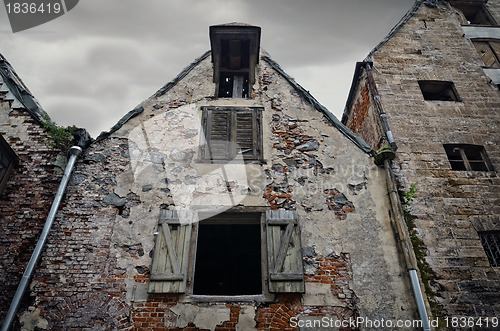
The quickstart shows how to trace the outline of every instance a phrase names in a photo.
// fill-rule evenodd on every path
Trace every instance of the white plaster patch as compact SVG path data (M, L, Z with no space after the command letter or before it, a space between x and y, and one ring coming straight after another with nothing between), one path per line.
M23 313L20 318L20 323L22 324L22 328L23 330L27 330L44 329L44 330L48 329L48 321L40 317L40 310L39 308L33 309L33 307L30 307L29 310Z
M236 328L237 331L242 330L256 330L255 311L255 307L251 306L243 306L240 311L239 314L239 319Z
M224 305L212 305L207 307L203 307L187 304L179 304L169 309L177 315L176 327L182 328L186 327L191 321L197 327L201 329L207 329L214 330L216 326L230 320L230 309Z
M329 284L307 283L307 292L303 296L303 306L331 306L342 307L346 305L333 295L331 288Z

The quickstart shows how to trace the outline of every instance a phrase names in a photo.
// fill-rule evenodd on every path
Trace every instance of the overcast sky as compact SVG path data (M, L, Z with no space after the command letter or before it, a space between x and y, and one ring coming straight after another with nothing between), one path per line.
M182 0L81 0L75 8L57 19L28 30L12 33L4 5L0 7L0 50L42 106L59 125L75 125L86 128L94 138L102 131L108 131L121 117L172 79L187 65L210 48L208 30L210 25L234 22L242 22L262 27L261 45L281 67L340 119L348 95L355 64L367 55L413 5L414 0Z

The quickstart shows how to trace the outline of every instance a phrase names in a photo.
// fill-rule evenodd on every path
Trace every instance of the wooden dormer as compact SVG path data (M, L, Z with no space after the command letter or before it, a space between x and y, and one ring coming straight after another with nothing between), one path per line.
M216 96L220 97L235 98L251 98L251 88L255 81L255 67L259 60L260 38L261 31L260 27L239 23L230 23L228 24L210 26L210 36L213 67L214 71L213 80L216 84Z

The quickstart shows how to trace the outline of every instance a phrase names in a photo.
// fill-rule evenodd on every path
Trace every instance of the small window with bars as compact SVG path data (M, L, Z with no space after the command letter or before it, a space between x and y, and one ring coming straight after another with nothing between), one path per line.
M473 43L485 66L489 68L500 68L500 40L472 40Z
M242 158L245 162L258 161L262 161L262 135L261 120L263 107L202 107L202 127L204 131L201 144L200 153L200 161L216 163Z
M494 171L493 167L489 159L483 146L476 145L462 144L445 144L444 146L448 159L453 170L476 171Z
M488 258L489 262L492 267L500 267L500 231L483 231L478 233L483 247Z

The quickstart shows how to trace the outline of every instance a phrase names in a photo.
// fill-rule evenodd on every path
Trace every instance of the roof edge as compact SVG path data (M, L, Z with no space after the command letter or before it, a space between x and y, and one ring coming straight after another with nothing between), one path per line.
M171 81L166 84L162 87L150 97L146 100L159 97L167 93L171 89L188 74L201 62L207 58L211 53L210 49L203 54L199 57L194 60L191 64L186 67ZM108 131L102 131L99 135L95 140L95 142L99 142L111 136L115 132L117 131L131 119L142 113L145 109L141 106L137 106L137 107L130 111L126 114Z
M371 154L373 150L365 141L355 134L348 128L337 119L326 107L321 104L306 90L299 84L280 67L278 63L277 63L268 56L262 56L262 59L268 63L274 69L290 84L291 84L300 96L303 99L308 102L317 110L324 114L332 124L335 127L345 136L350 140L358 147L366 153Z
M47 112L43 109L36 99L31 93L21 79L17 74L12 66L1 53L0 55L0 75L10 91L21 104L26 112L42 127L46 128L47 122L57 125L50 117ZM88 147L92 141L92 139L86 130L87 129L79 128L73 133L73 143L83 148Z
M375 52L379 49L399 31L416 12L423 3L431 7L437 7L438 0L416 0L412 7L389 32L384 39L377 44L369 53L363 61L368 62L374 61L372 57L374 52Z

